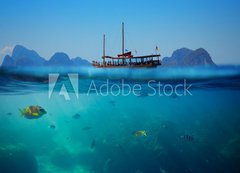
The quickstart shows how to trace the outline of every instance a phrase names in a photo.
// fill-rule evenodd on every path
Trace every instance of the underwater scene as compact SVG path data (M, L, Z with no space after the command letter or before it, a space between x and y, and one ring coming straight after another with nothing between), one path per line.
M1 70L0 79L0 173L7 173L144 173L226 173L240 173L239 161L240 157L240 66L224 66L226 67L182 68L172 68L134 69L99 69L93 68L73 70L60 69L57 74L53 69L43 70L29 69L25 71L13 70Z

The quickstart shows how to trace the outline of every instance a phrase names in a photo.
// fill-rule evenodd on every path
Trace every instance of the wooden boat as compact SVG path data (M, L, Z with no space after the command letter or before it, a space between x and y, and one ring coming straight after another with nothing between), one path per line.
M106 68L125 67L131 67L129 68L136 67L155 67L161 65L160 56L160 54L147 55L141 56L133 56L131 51L125 52L124 49L124 23L122 23L122 54L118 54L116 57L108 56L105 55L105 34L103 37L103 51L102 62L92 61L92 65L95 67L100 68Z

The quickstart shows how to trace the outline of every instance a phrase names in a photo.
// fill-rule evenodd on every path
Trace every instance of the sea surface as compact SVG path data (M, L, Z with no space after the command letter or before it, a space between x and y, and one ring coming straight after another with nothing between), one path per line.
M39 68L0 69L0 173L139 173L240 173L240 66L221 66L219 67L166 68L132 69L107 69L83 68L79 69L53 68ZM48 113L37 119L27 119L18 111L32 105L41 106ZM136 132L146 132L145 136Z

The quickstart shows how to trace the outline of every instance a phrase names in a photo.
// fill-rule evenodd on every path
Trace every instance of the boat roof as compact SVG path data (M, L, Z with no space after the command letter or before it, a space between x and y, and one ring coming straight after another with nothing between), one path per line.
M162 56L159 54L155 54L157 55L151 55L137 56L131 56L133 57L129 56L117 57L107 56L103 56L102 58L117 59L134 59L132 58L138 59L147 58L158 57Z

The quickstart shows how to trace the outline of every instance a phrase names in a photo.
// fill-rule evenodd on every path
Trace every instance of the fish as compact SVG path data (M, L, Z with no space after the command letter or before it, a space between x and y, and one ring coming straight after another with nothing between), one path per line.
M182 135L181 138L188 141L193 141L194 139L195 138L191 135Z
M12 115L12 113L10 112L8 113L6 114L8 115Z
M78 119L82 116L78 113L77 113L73 115L74 120L75 119Z
M53 125L49 125L49 128L54 129L56 128L56 126L52 124Z
M113 106L114 108L116 104L116 102L112 100L108 102Z
M27 119L37 119L41 117L47 113L47 111L43 108L40 106L36 105L32 105L27 107L23 109L18 108L20 109L19 110L22 116Z
M95 139L93 139L91 143L91 144L90 148L93 149L95 148L95 142L96 144Z
M134 131L132 134L137 137L140 136L147 136L147 132L144 130L137 130L139 131Z
M85 131L92 129L92 127L88 126L86 126L81 129Z

